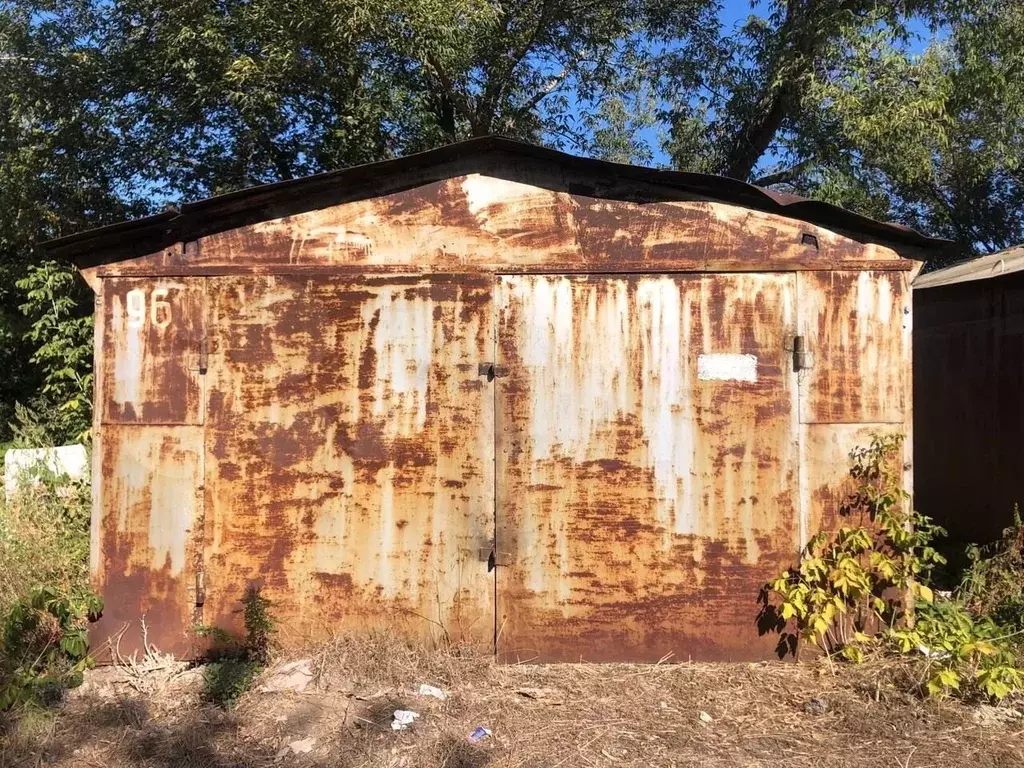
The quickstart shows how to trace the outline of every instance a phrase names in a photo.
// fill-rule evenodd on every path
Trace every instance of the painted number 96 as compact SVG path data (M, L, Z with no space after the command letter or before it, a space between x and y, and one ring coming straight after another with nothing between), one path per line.
M171 305L166 299L169 292L167 288L157 288L152 291L150 295L148 318L151 324L159 329L163 329L170 325L172 320ZM142 289L133 289L126 294L126 302L127 324L129 328L142 328L146 323L147 318L146 303L146 292Z

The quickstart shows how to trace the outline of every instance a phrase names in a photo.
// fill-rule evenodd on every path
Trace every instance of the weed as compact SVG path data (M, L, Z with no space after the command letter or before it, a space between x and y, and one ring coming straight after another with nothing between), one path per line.
M251 688L262 667L259 663L242 658L232 658L228 657L208 664L203 668L204 692L205 699L225 709L234 709L239 698Z
M196 629L200 635L211 637L223 647L218 653L218 658L208 663L204 670L204 698L226 709L232 709L242 695L250 689L257 676L270 661L273 639L276 629L276 623L270 611L271 601L263 596L257 586L250 586L245 593L243 615L246 633L244 638L237 638L219 627L201 627Z
M1004 530L1000 540L985 546L972 546L968 548L967 555L970 563L959 589L961 599L975 614L990 615L999 624L1013 631L1024 630L1024 531L1019 508L1014 506L1014 523Z
M248 659L262 665L269 663L271 650L272 638L276 630L275 622L270 612L271 601L262 596L258 587L251 586L247 589L244 601L244 624L246 632L245 643L245 654Z
M34 589L42 585L48 585L68 594L88 586L89 536L91 501L89 485L55 475L42 468L33 473L33 482L28 483L7 503L0 501L0 614L6 613L17 603L26 599Z
M927 695L980 694L999 699L1024 689L1024 670L1020 669L1010 640L1014 633L1008 632L986 612L995 605L1015 604L1023 592L1019 581L1022 534L1018 517L1016 529L1008 531L1001 549L987 561L976 555L967 600L938 599L928 584L931 569L945 560L932 546L933 538L946 533L928 518L912 510L900 480L902 435L873 436L870 446L853 451L851 474L859 484L849 508L866 513L872 525L822 532L813 538L798 566L785 572L765 588L764 602L772 592L782 600L777 612L782 622L793 621L800 636L830 655L836 652L849 661L860 662L869 648L906 656L916 668L916 688Z
M0 642L0 709L9 709L22 704L33 702L45 705L57 703L63 698L63 691L82 683L82 672L94 664L88 654L86 628L89 618L98 615L102 609L102 600L86 588L64 593L53 587L39 587L27 600L14 603L3 620Z

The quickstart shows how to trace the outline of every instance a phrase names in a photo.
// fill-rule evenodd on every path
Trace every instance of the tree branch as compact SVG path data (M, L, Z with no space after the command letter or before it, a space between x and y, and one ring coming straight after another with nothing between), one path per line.
M456 89L452 80L445 72L436 58L433 54L427 53L425 57L425 62L433 71L440 83L450 104L460 112L465 119L469 122L472 132L476 135L478 123L477 117L471 105L467 96Z
M765 175L751 181L750 183L759 186L766 187L778 184L790 183L795 180L810 166L814 164L814 158L808 158L803 160L791 167Z

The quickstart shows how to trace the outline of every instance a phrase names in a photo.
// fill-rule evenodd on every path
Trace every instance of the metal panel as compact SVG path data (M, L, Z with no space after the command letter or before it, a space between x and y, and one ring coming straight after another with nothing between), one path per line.
M770 656L778 637L759 637L755 621L761 585L795 559L799 537L797 387L785 339L795 331L795 277L750 274L697 277L503 277L501 284L498 334L499 362L508 377L498 379L498 650L504 659L656 660L671 653L674 659L748 659ZM746 355L756 357L756 381L750 378ZM699 366L700 356L720 356L710 365Z
M800 375L802 421L809 423L884 423L903 424L909 406L910 334L910 299L906 274L885 272L838 272L800 273L798 277L801 331L807 338L813 360L809 369Z
M101 423L180 424L201 424L203 403L199 359L203 333L203 277L186 280L106 278L102 290L104 321L100 326L102 334L101 378L103 382L100 400Z
M963 542L994 540L1013 522L1014 504L1024 505L1024 479L1020 457L1024 431L1024 271L923 290L914 287L915 337L914 370L916 506L950 530L949 549L960 555Z
M192 654L191 628L195 618L195 574L200 561L203 508L202 487L203 428L188 426L163 427L104 425L97 447L103 492L98 500L92 580L105 599L103 617L90 630L94 648L127 626L119 647L122 654L143 650L143 637L162 651L186 657Z
M291 643L342 629L356 629L383 623L426 636L493 641L493 576L487 569L493 534L493 388L478 366L493 357L492 278L306 279L280 276L211 279L210 399L207 426L207 623L238 629L240 600L248 584L261 584Z

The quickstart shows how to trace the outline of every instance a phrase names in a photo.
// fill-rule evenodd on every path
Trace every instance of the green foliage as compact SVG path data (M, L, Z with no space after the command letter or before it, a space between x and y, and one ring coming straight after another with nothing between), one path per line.
M965 696L977 693L1000 700L1011 693L1024 691L1024 672L1005 630L989 617L972 615L961 603L949 599L918 603L913 626L890 629L883 638L885 645L901 654L921 654L925 660L918 665L922 691L930 696L956 694Z
M3 620L0 641L0 711L31 702L46 704L65 689L81 684L83 671L93 665L88 650L86 628L90 616L98 615L102 609L102 600L88 589L60 590L51 586L35 588L28 598L12 604Z
M671 134L667 147L677 167L723 173L836 203L878 218L893 219L955 240L965 253L1010 247L1024 239L1024 89L1019 88L1024 74L1024 5L1012 0L917 0L901 3L878 3L871 0L822 0L814 2L770 0L767 16L753 16L704 52L703 77L689 83L669 73L663 77ZM913 27L924 21L931 35L921 40ZM693 58L686 48L674 56Z
M1015 505L1013 525L1005 529L1000 540L986 546L971 546L967 552L970 563L959 590L960 596L967 607L975 614L992 616L997 623L1016 631L1024 630L1024 530L1019 509Z
M50 585L63 594L72 594L88 586L89 536L91 508L90 485L55 476L42 467L33 473L36 482L28 483L7 504L0 500L0 614L5 613L40 585Z
M242 658L227 657L207 664L203 669L204 691L204 699L225 709L233 709L237 704L239 698L250 689L262 669L262 665L255 661Z
M31 359L42 376L42 385L37 394L38 401L54 406L46 425L50 444L87 440L91 423L92 397L93 320L91 312L90 294L81 279L73 271L54 262L49 261L29 267L25 277L16 282L27 298L19 309L32 321L25 337L35 348Z
M235 706L239 697L251 688L253 682L270 660L276 623L270 610L272 602L263 596L258 586L249 586L243 599L243 615L246 634L244 638L238 638L223 629L215 627L200 627L195 630L201 636L210 637L222 647L217 649L217 658L204 668L204 695L206 699L226 709L230 709Z
M778 597L779 619L793 624L801 637L830 655L838 652L847 661L862 662L867 650L878 649L908 657L916 667L919 690L926 695L979 694L999 699L1024 689L1024 674L1010 640L1014 634L984 613L972 612L965 603L936 596L927 581L935 565L945 562L930 543L945 531L909 507L909 496L901 485L903 435L874 435L869 446L853 450L851 474L858 486L848 505L847 515L858 515L868 524L820 533L812 539L799 565L774 580L767 589ZM993 579L979 576L973 583L977 590L974 604L984 606ZM1001 573L1000 567L975 561L979 574ZM913 599L914 611L906 612L903 601Z
M246 633L244 650L246 657L260 665L269 663L273 635L276 631L276 625L270 611L271 601L263 596L258 588L251 585L247 590L244 601L244 624Z
M900 601L891 596L913 593L930 602L933 594L924 582L934 565L945 561L930 544L935 535L945 533L927 518L912 510L901 480L903 435L874 435L869 446L853 450L851 475L859 485L848 503L847 516L858 516L867 523L856 527L842 526L836 532L823 531L812 538L798 567L791 569L772 582L770 589L782 599L778 610L783 620L793 620L801 637L827 651L856 647L852 641L865 638L865 631L875 624L890 628L902 617Z

